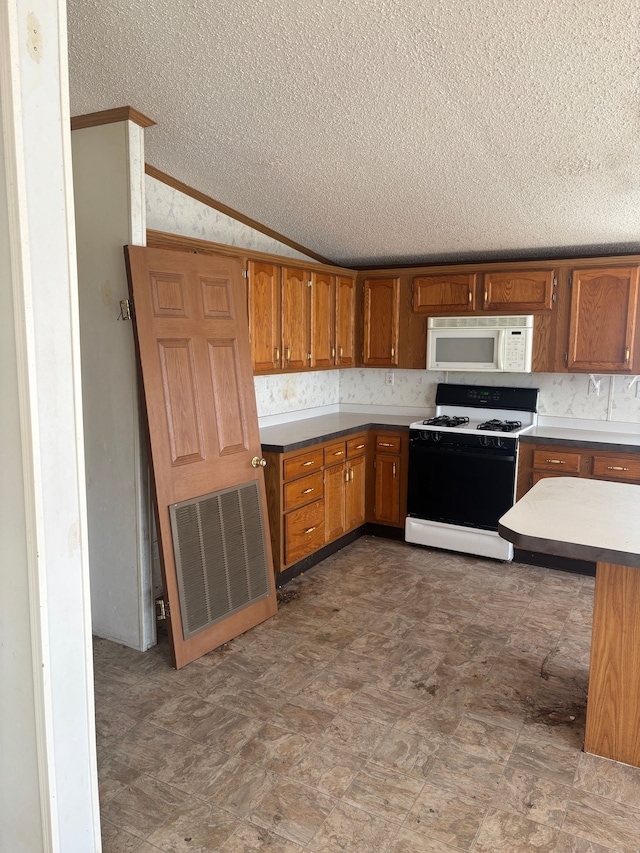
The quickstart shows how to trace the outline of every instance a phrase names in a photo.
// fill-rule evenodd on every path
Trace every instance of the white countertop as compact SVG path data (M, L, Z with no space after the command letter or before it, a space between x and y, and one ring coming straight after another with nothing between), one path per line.
M640 568L640 486L584 478L554 477L541 480L516 503L499 521L499 534L519 548L571 558L613 563Z

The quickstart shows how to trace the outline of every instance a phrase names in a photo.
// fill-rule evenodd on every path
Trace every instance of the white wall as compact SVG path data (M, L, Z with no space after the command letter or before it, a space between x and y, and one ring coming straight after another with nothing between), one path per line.
M89 853L100 850L90 625L78 321L67 84L65 3L61 0L1 0L0 5L0 92L3 138L0 161L3 176L0 185L0 333L2 357L0 397L0 577L2 593L0 616L0 847L12 853Z
M147 215L147 227L151 229L214 242L305 260L311 260L307 256L264 234L147 175L146 180Z
M72 131L72 143L77 242L86 462L93 633L139 650L145 650L156 642L151 574L149 481L145 442L141 434L141 417L132 322L119 320L120 302L129 296L123 248L127 244L145 245L144 164L143 129L132 121L122 121Z

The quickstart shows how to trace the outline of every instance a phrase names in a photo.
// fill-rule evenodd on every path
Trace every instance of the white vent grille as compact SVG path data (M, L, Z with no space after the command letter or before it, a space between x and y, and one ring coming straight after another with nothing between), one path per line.
M189 639L193 635L268 595L269 591L268 566L264 529L257 480L169 506L184 639Z
M519 315L514 316L471 316L449 317L433 317L428 319L428 328L437 329L475 328L479 329L488 328L521 328L525 327L533 328L533 315Z

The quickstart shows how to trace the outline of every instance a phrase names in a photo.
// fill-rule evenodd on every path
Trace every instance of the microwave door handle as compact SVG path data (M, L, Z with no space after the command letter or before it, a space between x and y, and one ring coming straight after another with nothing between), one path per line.
M501 329L498 334L497 349L497 367L499 371L504 370L504 351L506 344L506 329Z

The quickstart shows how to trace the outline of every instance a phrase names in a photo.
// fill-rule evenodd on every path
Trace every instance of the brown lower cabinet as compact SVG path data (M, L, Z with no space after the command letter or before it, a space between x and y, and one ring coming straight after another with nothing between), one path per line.
M400 527L404 527L406 511L408 442L408 432L372 431L371 438L371 467L367 520L373 523Z
M319 442L305 449L286 453L263 452L268 465L264 468L275 573L282 573L349 533L362 527L367 520L398 527L404 524L406 483L406 439L399 433L361 431L327 442ZM368 476L367 449L369 443L376 464L374 477ZM376 498L375 509L368 496L374 494L384 496Z
M523 437L520 442L518 467L517 500L521 497L536 483L543 478L557 476L569 476L582 477L640 484L640 449L623 451L591 448L574 443L559 445L551 443L540 444L528 441Z

